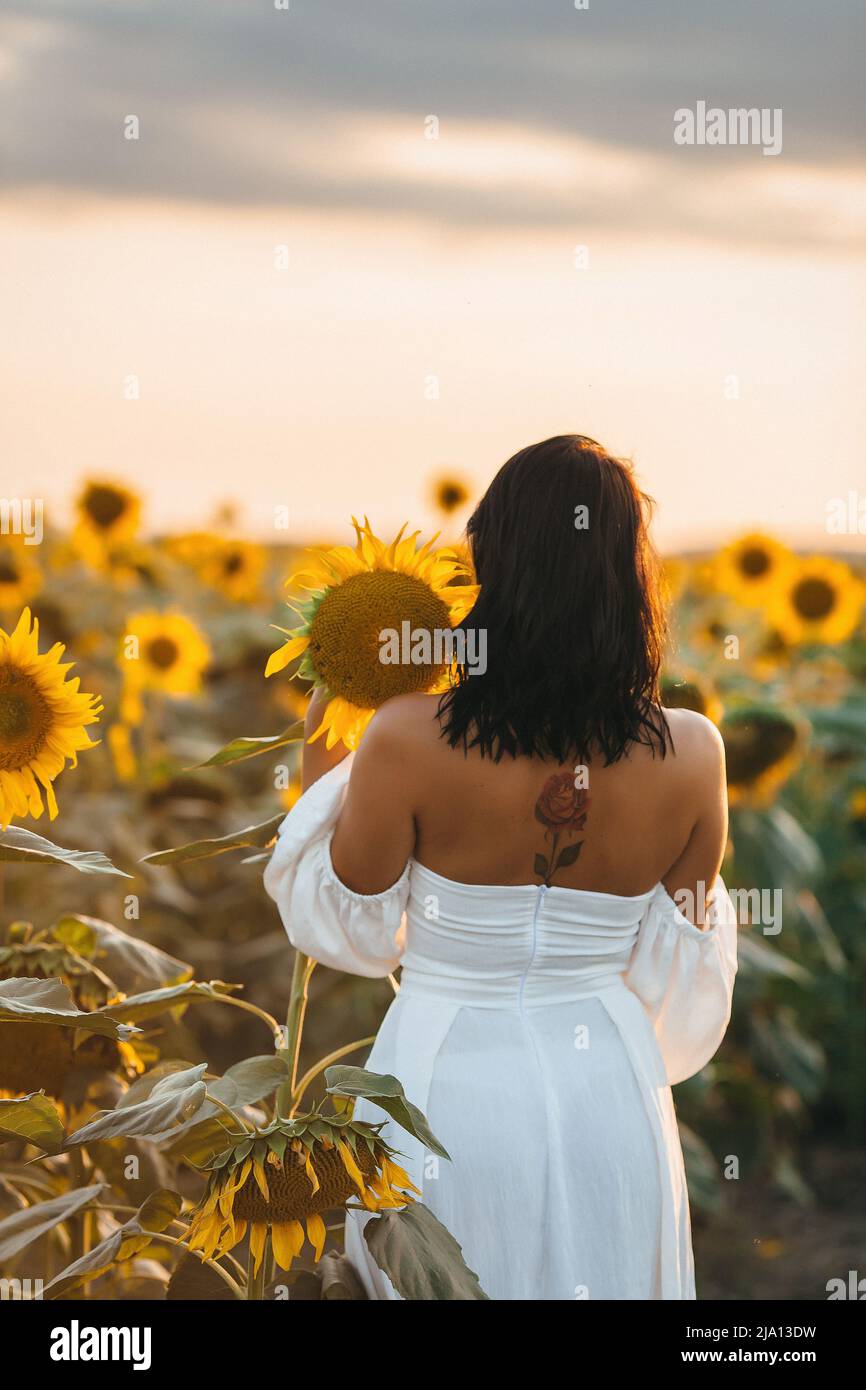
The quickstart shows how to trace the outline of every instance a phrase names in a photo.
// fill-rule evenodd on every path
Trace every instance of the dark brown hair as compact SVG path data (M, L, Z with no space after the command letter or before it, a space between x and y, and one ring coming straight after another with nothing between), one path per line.
M452 746L477 747L487 757L534 755L586 762L595 754L612 764L623 756L632 742L646 743L664 757L671 734L658 704L658 676L665 638L664 618L658 592L656 559L646 531L652 502L638 487L630 464L608 454L599 443L580 435L563 435L523 449L506 462L491 483L468 523L467 536L481 590L475 606L461 627L487 631L487 670L480 675L461 664L454 684L439 703L442 732Z

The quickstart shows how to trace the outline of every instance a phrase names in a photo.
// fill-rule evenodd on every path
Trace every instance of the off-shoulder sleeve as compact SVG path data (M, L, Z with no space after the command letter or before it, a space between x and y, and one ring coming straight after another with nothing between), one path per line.
M331 859L331 840L346 793L353 757L349 756L314 784L300 797L280 827L274 851L264 874L264 886L277 905L291 943L303 953L335 969L367 977L385 977L396 968L403 953L401 924L408 895L409 864L392 887L378 894L364 895L353 892L336 876Z
M708 912L708 925L703 931L693 926L679 910L662 885L658 885L645 911L624 983L639 997L651 1020L664 1061L669 1084L675 1084L698 1072L717 1051L730 1019L734 980L737 968L736 913L722 879L717 878Z

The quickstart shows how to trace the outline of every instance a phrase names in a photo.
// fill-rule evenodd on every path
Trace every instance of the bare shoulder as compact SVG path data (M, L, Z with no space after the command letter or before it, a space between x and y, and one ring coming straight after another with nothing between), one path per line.
M684 771L692 770L704 776L711 770L724 770L725 752L722 737L716 725L702 714L688 709L678 708L665 710L672 737L672 756Z
M360 745L359 754L365 750L375 751L378 757L390 753L398 755L411 751L416 753L425 746L434 747L440 740L439 725L437 719L438 697L421 693L411 693L391 698L376 711Z

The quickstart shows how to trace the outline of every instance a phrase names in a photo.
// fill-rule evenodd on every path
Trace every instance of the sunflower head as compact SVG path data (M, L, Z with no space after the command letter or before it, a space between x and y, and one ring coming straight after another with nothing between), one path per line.
M38 625L26 607L12 633L0 629L0 826L5 829L12 818L29 815L38 818L44 813L43 791L51 820L58 814L53 782L68 762L75 767L78 752L93 746L85 727L97 721L102 706L97 697L79 692L79 679L67 679L71 664L60 664L64 649L59 643L40 655L38 648Z
M288 1269L304 1244L304 1226L318 1262L326 1240L323 1213L344 1207L354 1198L370 1211L407 1205L416 1189L379 1133L381 1126L354 1121L349 1113L324 1117L318 1110L290 1120L278 1120L254 1137L247 1136L215 1158L209 1169L207 1190L192 1219L188 1234L190 1249L200 1249L209 1258L215 1251L225 1253L241 1241L250 1227L250 1241L257 1271L264 1250L266 1234L270 1230L275 1260L281 1268Z
M777 588L792 571L796 559L789 549L770 537L759 533L751 533L736 540L722 550L716 558L713 568L716 587L746 606L764 607L775 593Z
M801 760L807 734L806 726L801 719L783 710L766 705L758 704L734 709L724 716L720 727L725 746L730 804L769 805L782 785L792 774Z
M434 479L433 490L433 497L436 508L446 515L449 515L463 506L470 496L470 492L464 481L457 476L447 475Z
M128 620L119 662L124 678L123 714L126 722L137 723L141 715L140 692L150 690L176 697L196 695L200 691L203 673L210 659L210 650L207 640L195 624L181 613L172 612L143 611L135 614Z
M144 1069L134 1046L99 1034L86 1035L77 1047L74 1030L62 1026L29 1021L0 1023L0 1090L19 1095L42 1090L56 1099L64 1099L69 1079L76 1073L110 1071L133 1074ZM34 932L30 923L13 923L6 931L6 942L0 946L0 979L62 979L69 989L76 1007L85 1012L109 1004L113 992L108 988L105 975L93 968L82 954L70 948L53 927Z
M771 620L789 643L837 644L846 641L858 626L866 596L866 587L846 563L823 556L812 556L798 563L777 592L771 611Z
M432 640L432 635L453 627L465 617L479 593L465 561L452 547L434 550L435 537L419 548L416 533L404 538L402 529L389 547L377 538L366 521L362 528L355 522L357 545L314 552L310 565L290 581L310 594L298 610L302 625L285 633L289 640L268 660L266 676L282 670L296 657L302 657L298 675L326 688L331 698L322 723L312 738L326 733L328 748L341 739L349 748L355 747L376 708L394 695L416 691L430 692L447 686L450 665L441 659L442 645ZM383 633L407 634L412 645L411 659L388 662L382 660Z
M100 570L110 567L113 550L133 540L138 530L141 512L141 502L137 495L116 482L104 480L91 480L85 484L76 502L77 521L74 534L75 544L83 559Z
M4 543L0 548L0 611L19 610L29 603L42 587L42 575L38 565L34 562L23 545Z

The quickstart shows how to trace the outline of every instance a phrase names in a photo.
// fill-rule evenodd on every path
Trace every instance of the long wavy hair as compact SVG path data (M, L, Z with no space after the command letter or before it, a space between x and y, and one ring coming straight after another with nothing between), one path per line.
M462 663L438 707L442 734L452 746L475 747L498 762L505 753L586 762L598 755L608 764L618 761L636 741L665 756L671 734L658 702L658 677L665 639L665 620L659 595L657 562L647 531L652 502L638 487L630 464L608 454L600 444L582 435L561 435L523 449L504 464L480 501L466 528L480 590L479 599L461 627L487 632L487 668L481 675Z

